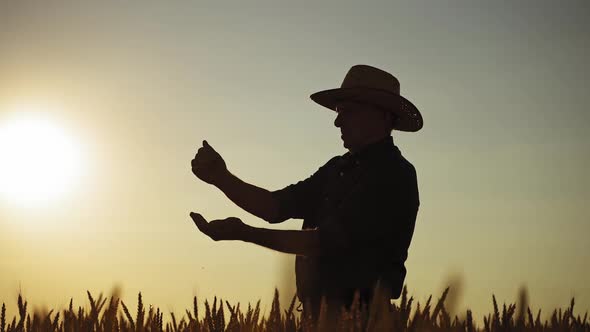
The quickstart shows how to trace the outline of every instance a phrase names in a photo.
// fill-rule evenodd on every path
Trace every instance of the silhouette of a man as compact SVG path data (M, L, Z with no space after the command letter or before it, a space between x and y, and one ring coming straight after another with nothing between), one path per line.
M357 290L362 304L371 304L377 283L385 291L384 300L397 299L400 295L406 273L404 264L414 229L419 203L419 198L415 168L403 156L393 141L392 130L415 132L422 128L422 116L413 104L399 94L399 81L389 73L367 65L356 65L349 70L340 88L321 91L310 96L314 101L336 112L335 126L341 129L343 144L348 150L344 155L333 157L308 178L276 191L271 191L246 183L229 172L222 157L205 141L192 161L192 171L200 179L217 187L238 206L270 223L279 223L291 218L304 219L302 230L277 230L251 227L235 217L207 222L200 214L192 212L190 215L198 228L214 240L239 240L253 243L275 250L296 255L296 274L297 296L304 306L304 311L317 318L322 295L326 299L329 309L349 307Z

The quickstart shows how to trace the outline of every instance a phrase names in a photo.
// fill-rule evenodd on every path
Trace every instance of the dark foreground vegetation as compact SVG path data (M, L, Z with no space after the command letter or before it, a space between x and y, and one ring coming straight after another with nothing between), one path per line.
M541 310L534 314L525 303L504 305L500 308L492 296L494 312L483 317L483 326L477 326L469 309L461 320L457 315L451 317L444 305L449 289L445 290L436 304L431 303L432 295L424 305L414 301L413 297L409 298L405 286L399 303L375 310L369 310L355 301L349 311L343 311L336 322L326 321L325 310L321 310L320 317L316 323L310 317L298 313L295 307L296 297L291 302L288 309L281 312L277 290L268 317L261 317L260 312L260 299L254 307L249 304L246 310L240 309L240 304L234 305L215 298L211 304L207 299L204 303L204 314L200 315L196 295L193 299L193 307L178 317L173 313L167 314L165 322L164 313L158 308L150 305L147 309L143 303L141 293L138 294L138 308L134 316L130 313L126 304L113 294L109 300L101 294L95 299L88 291L89 307L74 307L71 299L68 309L62 311L36 312L31 314L27 310L28 303L19 294L18 301L18 317L7 318L4 302L0 314L0 332L29 331L204 331L212 332L221 331L361 331L559 331L581 331L590 332L590 324L587 320L587 311L583 317L574 314L574 298L567 309L555 309L548 320L541 321Z

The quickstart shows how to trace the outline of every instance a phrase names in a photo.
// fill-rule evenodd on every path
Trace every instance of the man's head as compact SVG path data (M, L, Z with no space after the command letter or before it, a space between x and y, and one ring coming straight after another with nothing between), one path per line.
M354 65L349 70L339 88L328 89L311 94L310 98L317 103L333 111L338 107L346 110L346 105L341 105L343 101L355 101L362 104L350 108L360 107L365 108L379 108L393 112L386 116L394 115L395 121L394 129L400 131L415 132L423 128L423 121L421 113L410 101L400 94L400 84L398 79L391 74L381 69L366 65ZM367 137L381 136L381 129L377 135L372 130L373 125L380 127L384 121L374 122L375 117L368 114L358 114L372 125L358 124L358 128L346 128L353 125L342 125L344 132L353 131L360 131L359 136L345 141L345 146L350 142L349 146L355 147L365 141ZM386 123L392 123L386 119ZM388 129L390 134L392 129Z
M367 145L375 142L391 134L396 119L396 115L390 111L372 105L348 101L339 103L335 108L337 116L333 124L341 130L343 143L345 148L352 152L358 151Z

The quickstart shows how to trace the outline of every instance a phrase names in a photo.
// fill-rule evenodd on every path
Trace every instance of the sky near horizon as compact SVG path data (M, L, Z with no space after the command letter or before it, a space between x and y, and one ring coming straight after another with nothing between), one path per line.
M333 113L308 99L313 92L339 87L350 66L367 63L392 73L401 81L401 93L420 109L425 127L417 133L393 132L394 142L417 170L421 204L406 266L408 291L422 304L431 293L437 299L449 281L461 290L457 310L471 308L477 318L492 311L492 293L502 302L513 302L520 287L527 286L532 310L565 307L575 295L577 314L590 309L590 175L590 114L587 110L590 45L590 3L583 1L383 1L265 2L83 3L70 1L49 3L3 2L0 6L0 125L26 112L49 119L75 142L82 162L76 182L50 203L22 206L0 196L0 299L13 315L19 288L33 306L65 307L72 296L78 304L86 304L86 290L109 293L115 284L122 286L124 302L134 304L139 290L147 303L180 313L190 306L194 293L202 300L216 295L231 302L262 302L267 311L276 285L286 302L294 294L294 257L243 242L214 242L197 230L188 215L191 210L211 219L235 216L256 227L301 229L300 219L271 226L233 205L220 191L200 181L191 173L190 161L205 138L224 158L230 171L245 181L273 191L307 177L333 156L345 153ZM51 156L29 150L41 174Z

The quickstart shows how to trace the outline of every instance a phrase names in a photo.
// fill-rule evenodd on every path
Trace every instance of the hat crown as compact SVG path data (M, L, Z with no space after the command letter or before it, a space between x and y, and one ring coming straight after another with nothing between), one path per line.
M342 83L341 88L364 88L384 90L399 95L400 93L400 82L392 74L374 67L366 65L355 65L349 69Z

